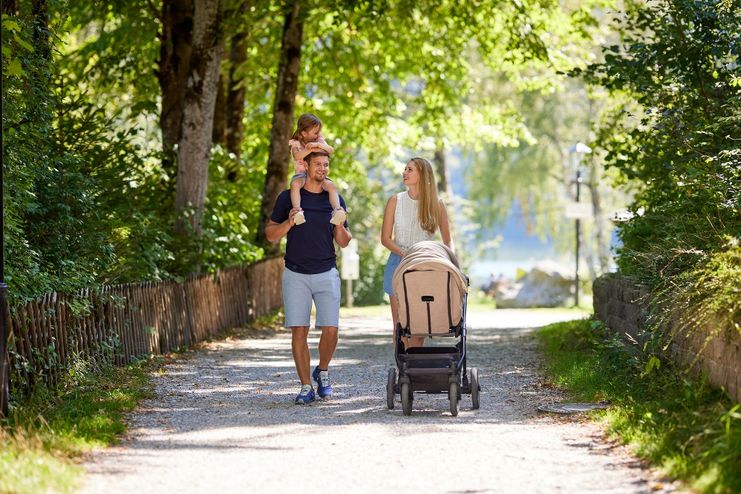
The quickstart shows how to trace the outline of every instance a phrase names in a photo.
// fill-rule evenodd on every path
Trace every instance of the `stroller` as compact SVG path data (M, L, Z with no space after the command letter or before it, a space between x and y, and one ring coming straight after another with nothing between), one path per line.
M395 394L400 393L403 415L411 415L414 393L440 394L447 392L452 416L457 416L461 394L472 394L472 409L478 409L480 388L477 368L472 368L467 374L466 327L466 308L468 285L468 278L460 271L458 261L454 253L444 245L433 241L424 241L416 244L408 250L394 274L392 281L393 289L399 300L399 309L394 348L396 368L389 368L387 386L387 407L393 410ZM404 349L403 339L412 336L423 336L430 340L424 347ZM443 340L447 340L445 346L438 344Z

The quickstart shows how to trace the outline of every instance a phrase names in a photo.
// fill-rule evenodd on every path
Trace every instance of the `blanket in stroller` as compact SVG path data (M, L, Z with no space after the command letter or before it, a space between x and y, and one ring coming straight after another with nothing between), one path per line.
M423 241L415 244L406 252L392 278L393 289L399 300L399 321L402 328L408 330L413 335L441 335L448 334L461 323L468 285L467 277L461 272L459 262L455 254L446 246L436 241Z

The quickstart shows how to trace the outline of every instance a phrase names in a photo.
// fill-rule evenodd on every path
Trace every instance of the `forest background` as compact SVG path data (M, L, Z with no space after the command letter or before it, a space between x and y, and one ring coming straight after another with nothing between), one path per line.
M19 0L2 2L3 144L6 278L12 303L50 292L134 281L174 279L260 259L277 251L263 239L262 229L277 194L286 187L291 168L287 142L299 113L314 112L323 119L327 141L336 148L331 175L349 204L349 218L362 260L354 297L357 304L380 303L384 253L378 241L385 199L401 188L400 168L411 155L428 156L435 164L440 189L454 214L458 247L466 263L495 251L499 240L489 233L517 207L531 232L551 239L561 253L573 249L574 223L563 218L564 204L573 201L575 168L582 166L584 197L591 210L581 241L590 279L611 268L611 214L626 205L628 221L620 225L619 269L661 287L689 286L702 272L722 273L704 284L732 298L727 282L738 280L739 248L739 1L550 1L372 1L154 0L106 1ZM463 160L467 198L450 194L449 160ZM587 143L594 152L578 157L566 150L578 140Z

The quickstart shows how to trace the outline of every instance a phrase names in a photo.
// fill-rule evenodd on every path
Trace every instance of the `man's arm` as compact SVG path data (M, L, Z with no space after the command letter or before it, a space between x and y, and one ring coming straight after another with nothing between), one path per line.
M297 208L292 208L289 213L289 218L285 221L281 223L278 223L270 219L265 228L265 235L267 240L272 243L278 243L288 232L294 225L294 215L300 210Z
M334 230L334 239L337 244L342 248L346 247L349 243L352 238L352 233L343 225L337 225Z

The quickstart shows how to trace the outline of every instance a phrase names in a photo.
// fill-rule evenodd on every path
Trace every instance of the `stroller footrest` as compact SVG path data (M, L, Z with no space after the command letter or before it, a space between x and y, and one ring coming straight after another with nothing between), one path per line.
M412 367L407 369L406 373L411 376L430 375L451 375L455 374L454 368L450 367L422 367L416 368Z
M416 347L408 349L406 352L407 355L412 355L416 358L424 358L429 355L432 358L439 358L439 355L444 354L455 355L459 350L455 347L445 347L439 346L437 347Z

